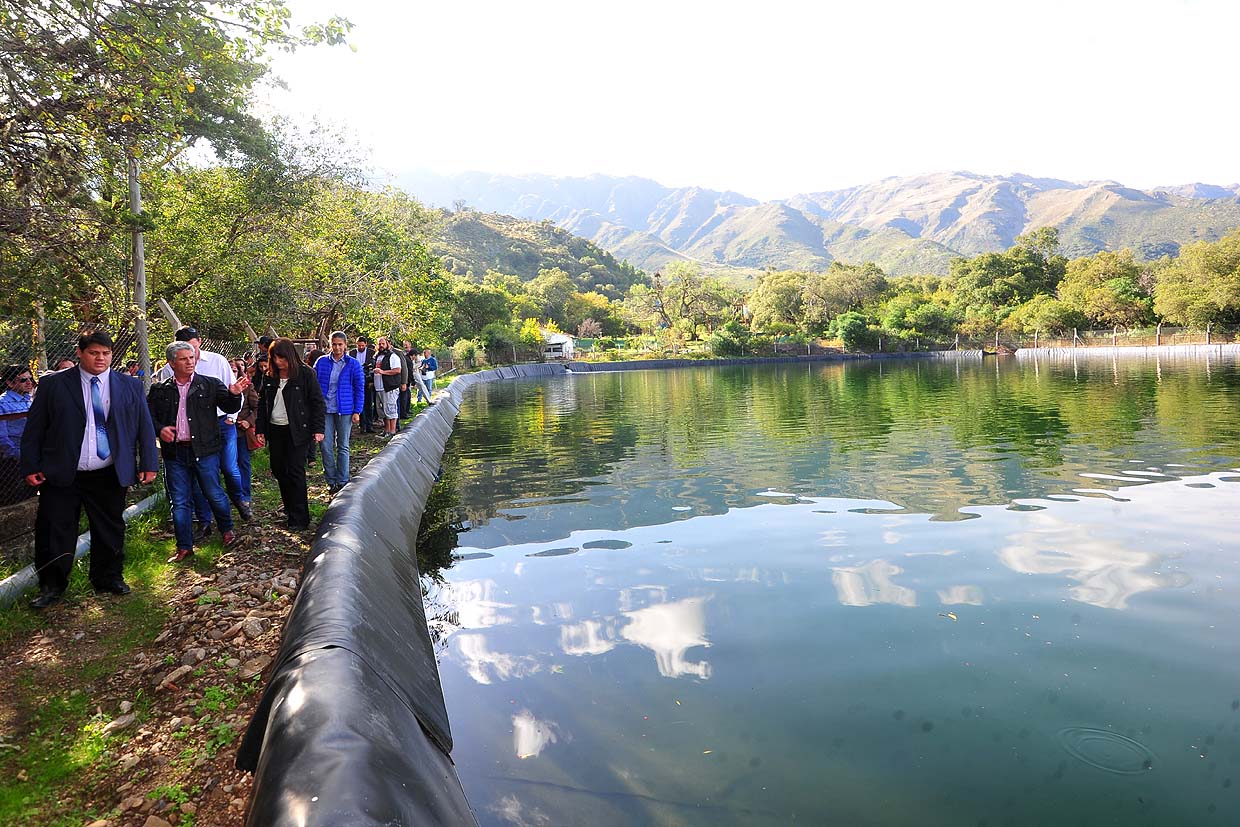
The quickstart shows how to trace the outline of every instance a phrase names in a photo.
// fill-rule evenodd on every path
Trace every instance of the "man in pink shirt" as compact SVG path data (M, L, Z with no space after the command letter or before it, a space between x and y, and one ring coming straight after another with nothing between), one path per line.
M196 479L218 523L226 547L236 542L228 499L220 482L220 460L222 444L216 409L235 414L241 407L241 395L251 383L245 376L226 387L219 379L195 373L197 355L191 343L177 341L167 346L166 355L173 374L170 378L152 385L147 399L155 430L161 443L177 545L177 550L168 562L181 562L193 555L193 507L192 480Z

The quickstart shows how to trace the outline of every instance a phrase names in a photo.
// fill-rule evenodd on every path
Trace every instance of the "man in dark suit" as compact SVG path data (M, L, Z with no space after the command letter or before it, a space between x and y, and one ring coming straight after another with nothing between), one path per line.
M29 485L40 489L35 529L35 560L41 594L30 603L33 608L43 609L59 600L69 583L81 508L85 508L91 535L90 579L97 593L129 594L130 589L123 579L124 508L127 488L138 481L146 485L155 479L158 465L155 435L141 380L110 369L113 343L101 330L78 338L78 366L44 378L29 411L21 449L21 471Z
M376 352L368 337L360 334L357 339L357 347L350 351L349 355L356 359L362 365L364 384L364 400L360 421L362 433L371 433L375 425L375 409L376 397L372 378L376 359Z

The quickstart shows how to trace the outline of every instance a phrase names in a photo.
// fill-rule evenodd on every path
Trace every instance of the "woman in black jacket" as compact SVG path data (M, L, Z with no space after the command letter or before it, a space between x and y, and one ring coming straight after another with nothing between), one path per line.
M299 530L309 528L306 464L307 454L324 436L325 403L316 372L302 363L292 339L280 338L271 344L268 371L261 387L256 432L269 448L271 470L279 485L289 529Z

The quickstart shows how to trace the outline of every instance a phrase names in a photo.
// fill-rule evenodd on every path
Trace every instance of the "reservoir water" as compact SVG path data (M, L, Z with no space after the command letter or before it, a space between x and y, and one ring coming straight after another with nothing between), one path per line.
M798 823L859 825L1240 824L1240 372L1234 362L1141 360L1052 363L985 360L828 363L593 374L479 385L465 400L423 523L418 551L462 783L483 825L737 825Z

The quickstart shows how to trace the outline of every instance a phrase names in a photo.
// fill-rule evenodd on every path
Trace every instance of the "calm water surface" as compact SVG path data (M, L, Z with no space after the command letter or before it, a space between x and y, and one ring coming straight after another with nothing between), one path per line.
M594 374L479 386L465 402L424 525L420 549L461 779L483 825L981 824L1240 824L1240 372L1233 362L1082 361L1077 364L982 362L849 363Z

